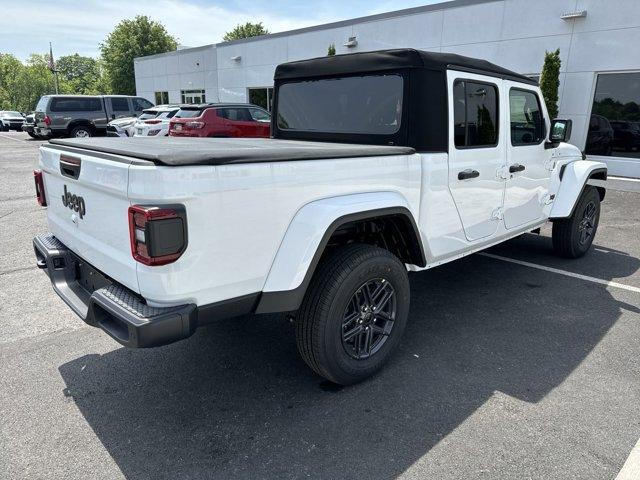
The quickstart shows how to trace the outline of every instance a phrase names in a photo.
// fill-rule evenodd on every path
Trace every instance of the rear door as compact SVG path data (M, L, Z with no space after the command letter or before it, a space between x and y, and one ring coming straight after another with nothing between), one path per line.
M547 114L537 90L511 81L504 81L505 95L508 95L509 111L509 126L507 147L507 174L504 207L504 222L507 229L514 228L544 219L544 207L550 203L549 191L550 175L554 165L552 156L554 149L545 149L546 134L550 126Z
M114 160L94 157L90 155L64 152L44 145L41 149L41 167L44 173L45 190L48 202L47 215L50 231L76 254L109 276L114 277L134 291L139 291L136 274L136 263L131 254L127 213L129 205L127 191L129 163L126 159Z
M449 187L457 208L467 239L473 241L489 237L497 231L501 219L505 181L501 174L505 161L505 133L500 126L502 80L491 77L464 72L448 71L447 76L449 96Z
M132 109L130 103L130 99L123 97L107 97L106 102L108 106L109 116L110 119L124 118L132 115Z

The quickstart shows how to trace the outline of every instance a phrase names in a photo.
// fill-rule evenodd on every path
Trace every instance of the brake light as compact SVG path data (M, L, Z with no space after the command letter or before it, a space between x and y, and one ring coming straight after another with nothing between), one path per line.
M187 245L187 233L186 212L183 205L151 206L132 205L128 210L131 250L133 258L137 261L146 265L153 266L163 265L174 262L182 255Z
M205 123L203 122L191 121L193 122L189 122L185 123L185 125L187 128L194 129L200 129L204 127Z
M40 170L34 170L33 175L34 173L34 179L35 183L36 193L37 200L39 205L43 206L47 206L44 185L43 176L43 172Z
M151 119L147 120L145 120L144 123L149 124L156 124L161 123L161 120Z
M46 126L50 126L51 124L51 120L49 116L47 116L49 115L45 116L43 120Z

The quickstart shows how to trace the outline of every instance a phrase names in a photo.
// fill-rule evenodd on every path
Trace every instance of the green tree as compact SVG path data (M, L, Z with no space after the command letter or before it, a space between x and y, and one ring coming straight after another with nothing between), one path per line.
M545 52L545 57L540 80L540 87L550 116L553 118L557 117L558 113L558 104L559 76L561 64L560 51L558 48L555 52Z
M48 66L48 55L32 54L26 62L22 63L12 55L2 54L0 58L0 109L6 109L22 111L30 111L34 109L37 102L42 95L56 92L53 75Z
M97 94L104 93L102 78L102 74L99 62L95 59L90 57L83 56L76 54L64 56L60 57L56 63L56 67L59 73L59 77L67 82L69 88L73 93L80 94Z
M335 44L330 44L328 48L327 55L328 56L334 56L336 55L336 51Z
M134 95L136 92L135 87L134 58L177 50L177 40L169 34L161 23L152 20L146 16L137 16L132 20L124 20L119 23L100 46L104 69L109 88L112 93Z
M269 34L269 31L263 26L262 22L255 23L247 22L244 25L240 24L236 26L232 31L226 32L223 37L223 41L227 42L240 39L252 37Z

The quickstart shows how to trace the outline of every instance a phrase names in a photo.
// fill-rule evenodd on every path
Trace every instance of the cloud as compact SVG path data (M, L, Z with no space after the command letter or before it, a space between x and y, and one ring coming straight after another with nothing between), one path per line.
M48 51L48 41L53 42L55 57L76 52L87 55L98 56L100 44L119 21L139 15L148 15L164 24L169 33L177 37L180 45L197 46L220 42L226 31L240 23L261 21L273 32L284 31L336 20L324 15L309 15L304 19L268 11L269 3L264 3L265 12L254 3L252 7L238 2L233 8L182 2L175 0L115 0L77 3L66 0L54 2L32 1L3 3L0 19L0 48L3 53L12 53L23 59L30 53Z

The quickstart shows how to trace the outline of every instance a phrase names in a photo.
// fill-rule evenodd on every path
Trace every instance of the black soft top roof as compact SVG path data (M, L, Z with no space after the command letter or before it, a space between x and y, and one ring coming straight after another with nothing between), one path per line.
M327 77L357 73L374 72L412 68L442 71L449 69L468 71L517 81L529 84L537 85L536 81L527 77L484 60L448 53L429 52L406 48L321 57L313 59L291 62L278 65L275 72L274 80L285 80L316 77Z

